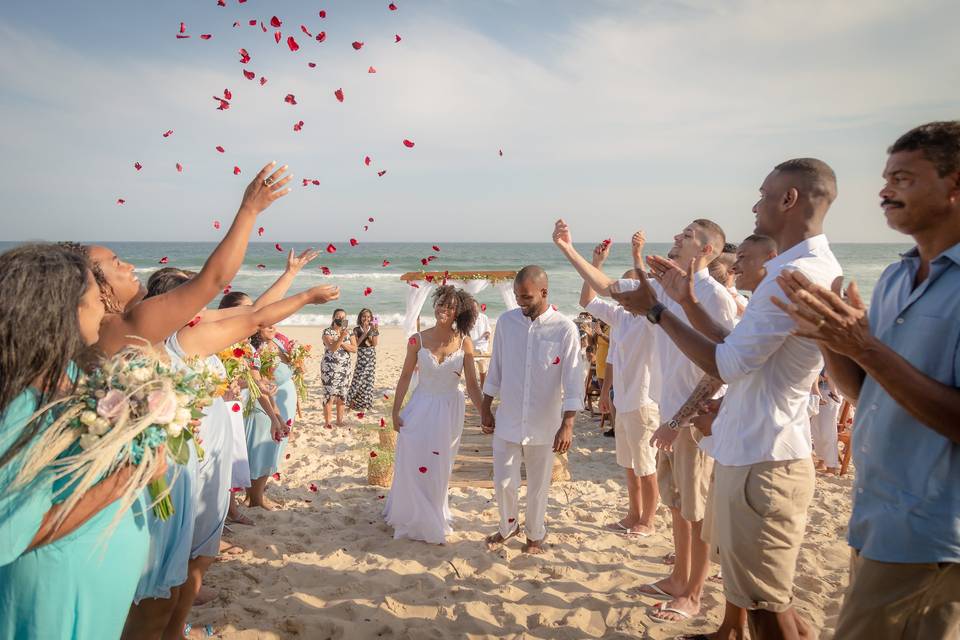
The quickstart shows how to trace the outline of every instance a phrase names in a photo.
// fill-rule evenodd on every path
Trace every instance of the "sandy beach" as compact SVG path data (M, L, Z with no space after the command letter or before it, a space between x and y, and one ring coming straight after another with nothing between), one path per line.
M234 525L225 538L243 549L242 553L221 556L208 575L208 583L220 591L218 599L194 609L191 620L195 628L210 623L223 638L419 638L671 638L683 632L707 632L717 627L723 611L722 586L709 581L705 591L705 615L682 624L656 624L646 613L654 601L635 594L633 589L668 573L662 558L672 549L667 509L660 507L657 535L644 539L627 538L604 530L603 525L619 518L626 494L622 469L615 464L613 439L602 437L597 422L584 412L578 419L574 444L569 455L570 481L553 485L547 515L547 552L537 558L520 553L520 540L511 540L500 552L487 552L482 537L495 529L496 510L491 489L454 486L449 497L456 530L444 547L394 539L380 516L386 489L366 485L368 447L378 436L362 428L388 416L406 344L400 328L384 328L381 334L377 369L378 406L361 420L351 414L345 428L323 429L317 357L309 377L311 393L280 471L281 480L270 484L267 495L282 504L276 512L247 510L257 526ZM797 604L804 617L830 639L847 581L849 552L844 537L849 514L852 477L818 479L796 578ZM282 327L283 333L321 349L321 327Z

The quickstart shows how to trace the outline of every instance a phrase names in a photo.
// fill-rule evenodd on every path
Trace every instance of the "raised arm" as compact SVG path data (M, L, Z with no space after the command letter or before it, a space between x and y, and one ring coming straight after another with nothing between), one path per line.
M254 303L253 308L258 309L278 301L286 294L299 272L319 255L319 251L309 248L297 256L292 248L289 252L285 271Z
M240 315L214 322L208 322L182 328L178 335L179 342L188 357L196 356L205 357L218 352L266 327L271 326L292 315L308 304L322 304L339 298L339 288L325 285L316 287L265 306L248 314Z
M643 251L645 244L645 234L643 230L639 230L634 233L631 239L631 253L633 260L633 267L641 277L646 271L646 270L643 258Z
M566 223L561 219L556 222L553 237L553 241L591 289L598 295L608 297L610 296L610 286L614 281L582 257L573 246L571 233Z
M610 244L601 241L594 249L591 263L596 269L600 270L609 255ZM586 308L589 303L593 300L596 294L586 279L584 279L584 283L582 287L579 303L581 307Z
M417 365L417 359L420 346L418 336L411 336L408 341L405 358L400 375L395 389L392 416L395 431L399 431L403 426L403 422L400 416L401 409L408 390L413 373Z
M286 165L274 171L275 161L263 168L247 187L241 205L227 234L207 260L199 274L188 282L164 294L149 298L112 317L102 326L99 347L109 356L127 345L138 343L137 337L153 343L159 342L189 322L229 284L241 266L257 216L276 200L290 192L285 186L291 180L292 174L282 178ZM271 184L265 184L269 175Z

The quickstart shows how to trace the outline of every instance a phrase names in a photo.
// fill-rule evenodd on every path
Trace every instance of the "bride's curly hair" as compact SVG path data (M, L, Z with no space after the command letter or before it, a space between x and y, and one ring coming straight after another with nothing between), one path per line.
M434 308L440 305L456 306L456 312L454 325L457 331L463 335L467 335L475 324L478 314L478 306L473 296L462 289L458 289L452 285L443 285L436 288L432 296Z

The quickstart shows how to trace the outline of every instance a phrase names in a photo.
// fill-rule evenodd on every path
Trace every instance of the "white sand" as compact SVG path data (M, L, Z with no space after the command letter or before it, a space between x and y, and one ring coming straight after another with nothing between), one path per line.
M257 526L234 525L229 540L245 549L241 555L223 555L210 571L208 583L221 591L218 599L194 610L191 621L196 628L209 623L226 638L544 638L671 638L683 632L708 632L716 627L723 613L722 586L708 582L704 598L704 615L682 624L654 624L645 612L655 601L635 595L631 589L664 576L670 569L659 560L672 549L668 512L661 507L657 535L643 540L629 539L603 530L602 525L619 518L626 496L622 470L614 464L613 439L601 437L595 421L580 417L570 458L571 481L553 486L547 516L548 550L540 557L523 555L517 538L497 553L488 552L481 540L495 529L496 510L491 489L453 488L450 497L456 530L444 547L394 539L380 516L386 489L366 486L367 447L377 436L357 428L359 421L350 415L349 428L324 430L317 375L311 384L312 392L281 470L281 482L271 482L267 495L283 503L278 511L247 510ZM802 614L830 639L847 579L848 549L844 537L850 510L851 477L818 480L796 581L797 604ZM406 343L399 329L384 329L378 353L377 384L381 401L363 420L372 426L388 417ZM320 329L285 327L284 333L322 349Z

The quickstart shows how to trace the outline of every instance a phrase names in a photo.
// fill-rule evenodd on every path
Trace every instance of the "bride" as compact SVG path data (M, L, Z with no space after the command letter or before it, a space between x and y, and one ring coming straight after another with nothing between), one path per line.
M436 326L410 338L402 371L394 394L393 423L398 434L393 482L384 510L385 521L395 529L394 537L413 539L443 545L447 534L452 532L447 490L464 423L465 401L459 386L461 376L465 375L467 392L478 411L482 400L474 363L473 345L468 335L477 317L477 307L469 294L446 284L432 294ZM401 410L415 367L419 373L419 382L406 406Z

